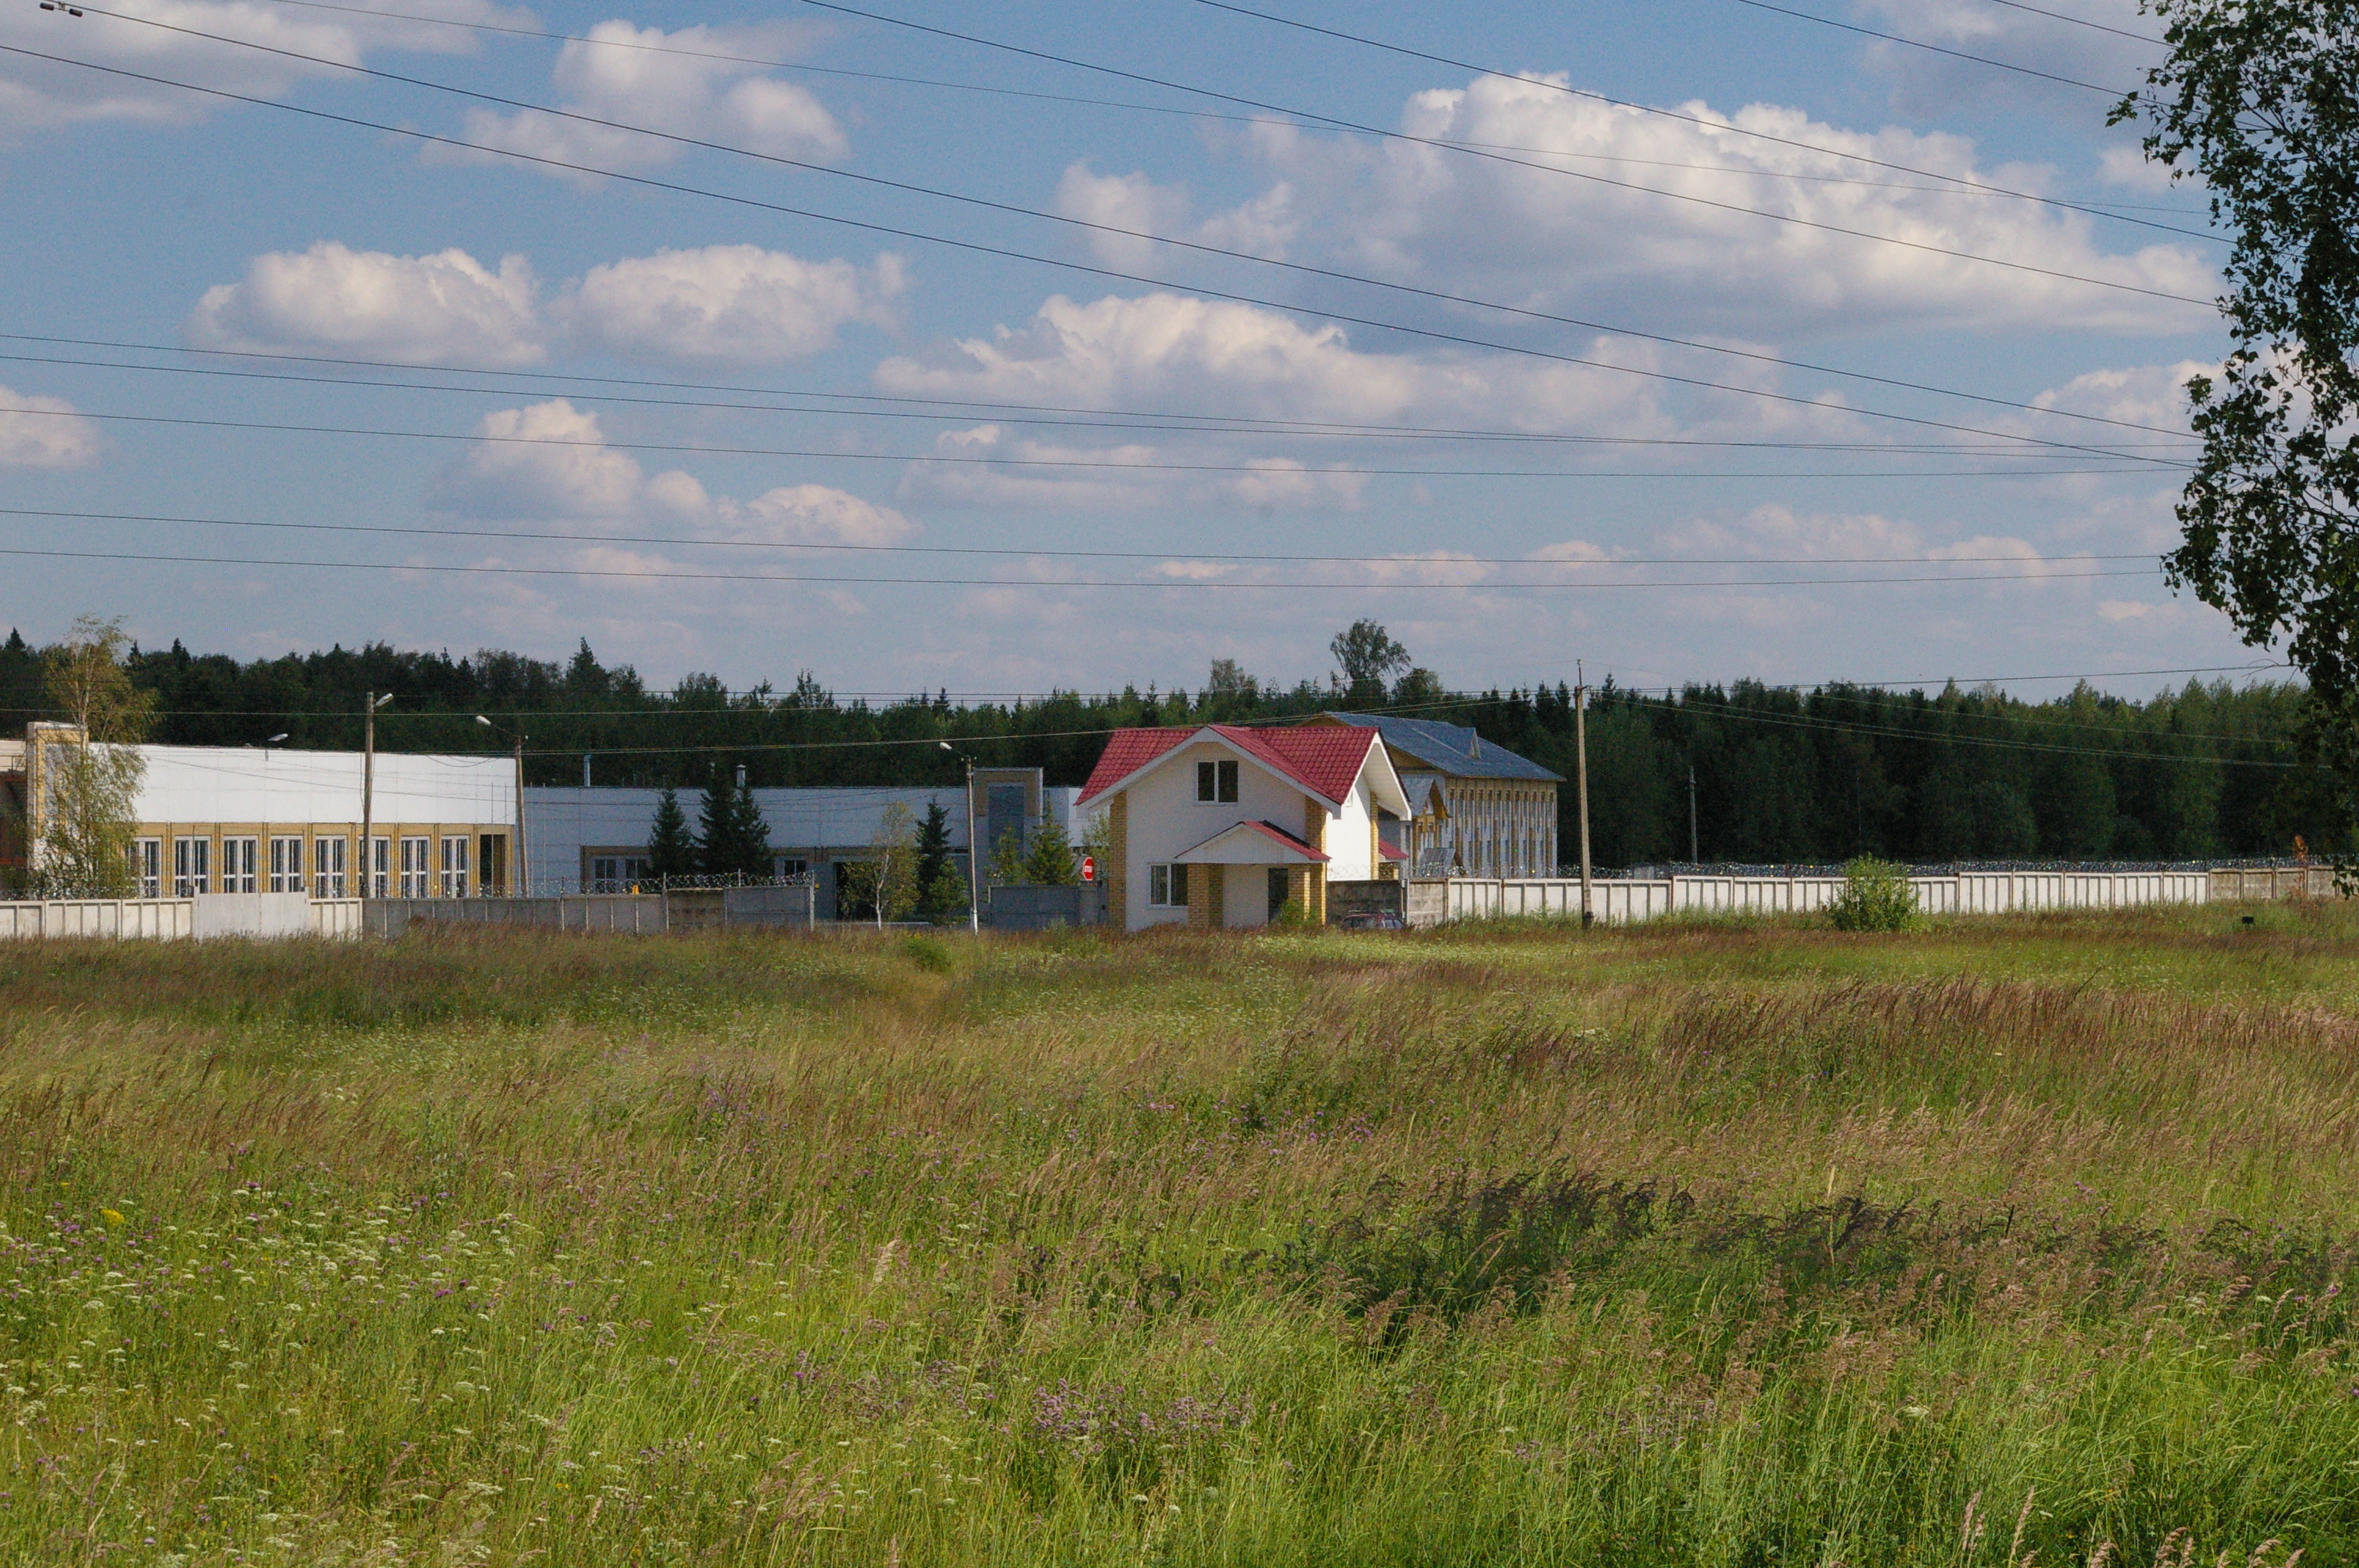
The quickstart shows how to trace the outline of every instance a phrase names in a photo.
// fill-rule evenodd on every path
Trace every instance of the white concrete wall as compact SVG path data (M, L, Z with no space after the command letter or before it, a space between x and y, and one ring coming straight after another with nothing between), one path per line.
M2198 871L1976 872L1908 878L1921 912L1931 914L1996 914L2065 908L2113 908L2209 903L2211 875ZM1811 914L1830 909L1845 883L1842 877L1680 876L1664 881L1593 879L1592 909L1597 919L1615 923L1656 918L1673 914ZM1445 919L1579 915L1579 879L1453 879L1446 884Z

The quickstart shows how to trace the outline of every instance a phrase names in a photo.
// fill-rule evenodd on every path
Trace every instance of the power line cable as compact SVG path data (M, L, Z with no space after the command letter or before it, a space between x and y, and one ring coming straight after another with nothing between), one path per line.
M1487 434L1433 427L1196 414L1181 412L1104 409L1082 406L1007 403L981 399L944 399L876 394L746 386L729 384L535 371L519 367L487 368L242 349L234 350L0 331L0 341L31 342L184 355L484 377L984 411L998 418L1006 411L1188 422L1213 431L1245 426L1283 433L1291 429L1453 434ZM1988 396L1773 358L1780 366L1839 375L1979 402L1999 407L2170 437L2176 443L2191 446L2195 438L2189 431ZM2020 447L2026 438L2012 433L2005 438L2010 446ZM545 395L537 390L520 395ZM1656 339L1682 345L1684 341Z
M1124 227L725 144L290 49L92 6L82 6L86 14L524 111L749 158L825 176L1091 231L1335 279L1341 279L1517 315L1553 319L1547 313L1369 278L1335 270ZM2214 301L1875 232L1570 169L1533 164L1451 144L1458 150L1529 168L1768 220L2090 286L2210 308Z
M480 32L594 48L653 53L832 77L1233 124L1266 124L1266 114L1244 114L876 71L673 46L393 11L314 0L268 0L272 4L354 16L375 20L398 20L471 32ZM1980 195L2030 201L2110 218L2127 211L2161 211L2199 219L2201 215L2178 206L2089 200L2074 203L2046 196L1979 185L1938 187L1762 168L1744 168L1684 160L1657 159L1453 138L1426 138L1435 145L1771 179L1856 187ZM2164 224L2148 225L2195 238L2225 243L2216 233Z
M2049 581L2100 578L2153 577L2152 569L2025 573L1943 574L1905 577L1794 579L1744 580L1707 579L1628 582L1564 581L1552 582L1239 581L1190 579L1042 579L659 571L589 568L330 561L30 548L0 548L0 557L362 571L420 572L435 574L614 579L645 581L777 582L840 585L1024 588L1046 589L1129 589L1238 591L1332 589L1487 591L1776 589L1795 587Z
M1505 71L1237 6L1223 6L1240 14L1486 76L1532 85L1638 113L1873 167L1939 180L1973 191L1999 195L2109 218L2118 215L2098 208L1776 135L1526 75ZM1097 63L827 0L801 0L813 7L1035 59L1301 119L1366 135L1423 143L1440 147L1464 148L1476 145L1425 138Z
M1530 445L1673 447L1956 455L2023 455L2019 447L1986 443L1886 443L1587 435L1539 431L1354 425L1343 422L1264 421L1237 416L1215 425L1210 416L1116 414L1102 419L995 414L993 422L1052 428L1384 440L1461 441ZM950 411L739 402L680 397L663 398L563 386L557 388L418 382L388 378L244 370L212 366L163 365L66 356L0 352L0 362L152 373L487 396L543 397L562 395L575 400L645 406L967 424L975 419L974 405L946 405ZM2116 443L2112 448L2127 455L2137 446L2154 448L2161 443ZM774 395L841 399L843 395L781 393ZM944 405L942 400L898 399L902 403ZM502 378L504 371L457 372Z
M2123 94L2123 91L1920 40L1882 31L1773 4L1768 0L1734 0L1737 4L1875 39L2098 93L2117 101Z
M2035 477L2148 472L2154 463L2183 468L2190 465L2129 454L2097 453L2134 467L1937 470L1753 471L1676 470L1621 470L1399 468L1367 465L1276 466L1269 463L1194 463L931 453L857 452L832 449L739 447L606 439L592 442L566 438L168 416L80 409L53 409L0 404L0 412L23 416L291 434L699 455L1108 471L1230 473L1295 478L1380 477L1513 479L1834 479Z
M2046 17L2128 39L2160 46L2167 44L2166 39L2114 27L2089 19L2071 16L2027 3L2023 0L1989 0L1990 4Z
M612 178L624 183L984 254L1282 311L1297 308L1260 297L928 232L512 149L491 147L417 129L23 48L1 43L0 51L34 59L527 164ZM1602 370L1669 384L1724 392L1824 412L1818 399L1584 356L1321 308L1327 319L1435 341ZM1856 416L2104 456L2104 449L2014 432L1999 431L1880 409L1849 408ZM1813 366L1771 355L1632 330L1624 335L1870 382L1906 386L1911 384L1864 373ZM1919 385L1915 389L2037 414L2059 412L1979 395ZM1524 312L1610 334L1618 330L1566 317ZM2064 413L2061 416L2102 424L2120 423L2103 416ZM1375 287L1415 293L1411 287L1355 278ZM1516 307L1493 307L1514 314Z
M2007 555L1930 557L1810 557L1556 558L1415 555L1343 555L1210 552L1189 549L1153 551L892 545L835 542L699 538L690 536L526 530L451 529L397 525L259 521L190 515L159 515L0 506L0 516L508 541L660 545L707 547L1036 558L1168 560L1180 556L1192 561L1400 566L1512 566L1607 568L1648 566L1707 567L1997 564L2047 565L2060 562L2157 560L2155 552L2109 554L2082 553L2065 557Z

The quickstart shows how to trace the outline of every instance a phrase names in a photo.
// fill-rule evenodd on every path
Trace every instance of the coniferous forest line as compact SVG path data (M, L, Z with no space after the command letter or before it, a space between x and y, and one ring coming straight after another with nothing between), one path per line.
M1601 685L1588 714L1593 849L1601 868L1689 860L1692 770L1696 859L1758 864L1816 864L1868 852L1903 860L2182 860L2291 855L2297 837L2318 854L2352 848L2326 781L2299 763L2294 742L2307 703L2298 685L2192 681L2139 702L2088 689L2033 702L1988 689L1901 692L1845 685L1799 690L1748 682L1648 694ZM477 712L527 734L528 783L579 784L587 753L595 784L694 786L742 763L753 785L950 784L962 763L935 742L947 739L984 765L1040 765L1052 784L1082 782L1112 730L1135 724L1282 721L1327 708L1384 708L1459 723L1560 773L1560 853L1575 855L1573 697L1569 685L1453 696L1422 668L1392 682L1262 684L1221 660L1201 691L1072 693L953 704L944 693L891 701L841 700L805 675L791 690L732 691L708 675L655 691L629 666L604 666L585 643L568 664L490 650L467 657L375 645L250 661L191 654L179 644L131 655L134 681L157 694L157 742L214 745L357 749L364 692L395 693L376 731L381 750L468 752L498 749ZM43 716L42 653L13 632L0 649L0 723L12 730Z

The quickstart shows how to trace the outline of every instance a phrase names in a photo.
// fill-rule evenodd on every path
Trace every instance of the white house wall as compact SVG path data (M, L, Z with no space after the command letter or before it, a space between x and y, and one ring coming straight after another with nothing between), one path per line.
M1129 930L1159 924L1185 924L1186 908L1152 908L1147 903L1149 865L1170 862L1178 855L1236 823L1266 819L1298 837L1304 831L1304 790L1239 752L1215 742L1201 741L1178 747L1127 786L1125 892L1123 924ZM1239 801L1225 805L1200 804L1196 798L1196 762L1224 760L1239 762ZM1224 881L1224 917L1233 886Z
M364 760L361 753L148 745L138 748L147 764L136 816L142 822L214 822L358 823L362 816ZM374 818L380 822L498 824L515 820L516 797L514 761L507 757L378 753L375 762Z

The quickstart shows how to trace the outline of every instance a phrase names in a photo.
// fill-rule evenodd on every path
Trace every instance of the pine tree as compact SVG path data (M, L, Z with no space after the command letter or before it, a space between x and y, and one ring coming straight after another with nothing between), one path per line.
M693 876L698 861L698 845L690 831L675 789L666 787L659 796L647 850L648 874L658 879Z
M1048 886L1073 885L1079 881L1079 869L1074 853L1063 825L1046 816L1034 834L1024 862L1025 880L1035 884Z
M939 802L933 802L919 828L916 843L916 880L919 892L918 914L935 924L946 924L965 918L968 908L968 895L964 881L952 867L947 811Z
M716 770L702 793L696 841L698 871L705 876L724 876L736 869L737 855L733 838L733 790L724 774Z

